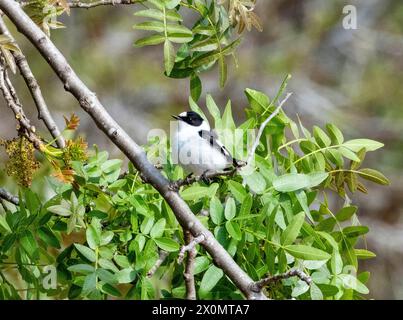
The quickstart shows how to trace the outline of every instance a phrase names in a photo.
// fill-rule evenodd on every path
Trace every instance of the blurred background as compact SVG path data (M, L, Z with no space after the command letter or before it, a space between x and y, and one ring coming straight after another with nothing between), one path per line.
M203 94L199 104L204 108L205 93L210 93L223 108L228 99L232 100L234 116L239 123L245 119L244 110L247 101L243 93L244 88L253 88L273 96L287 73L292 75L288 90L294 93L285 107L287 114L295 120L297 113L306 127L332 122L342 129L347 138L371 138L385 143L385 148L366 158L366 166L379 169L391 179L391 187L381 187L368 183L369 195L354 195L353 200L360 208L358 213L361 223L369 226L371 231L366 238L368 249L377 253L377 258L361 262L361 269L371 271L370 297L377 299L403 299L403 270L401 263L403 256L403 179L402 173L403 149L403 2L399 0L258 0L256 11L263 23L265 31L245 33L243 42L237 52L238 68L234 62L229 69L229 80L224 90L219 90L217 69L202 74ZM139 20L132 15L137 9L132 6L106 6L89 9L72 9L71 15L60 18L67 28L52 31L51 38L69 61L84 82L95 92L111 114L136 141L145 144L148 131L153 128L169 129L170 115L188 109L189 81L169 79L163 75L162 47L136 48L132 44L143 34L132 29L132 25ZM91 119L81 111L76 100L64 91L63 86L33 47L6 20L27 58L58 124L63 127L63 116L74 112L81 117L80 132L86 136L90 146L95 143L102 149L107 149L113 157L124 158L121 154L95 126ZM36 119L36 110L21 77L14 75L12 79L28 114L38 129L44 129ZM0 138L12 138L15 134L15 120L0 98ZM358 30L343 29L343 7L350 4L357 8ZM0 166L0 184L12 191L17 191L15 183L5 176L4 165ZM32 189L44 191L45 180L40 174ZM3 164L5 155L2 150L0 156Z

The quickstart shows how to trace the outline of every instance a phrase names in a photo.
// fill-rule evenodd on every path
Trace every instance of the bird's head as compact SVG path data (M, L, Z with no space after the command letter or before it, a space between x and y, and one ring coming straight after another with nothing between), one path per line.
M181 114L172 116L173 118L179 121L179 125L182 126L180 125L190 126L198 129L199 130L210 130L209 124L196 112L192 111L185 111L187 112L182 112Z

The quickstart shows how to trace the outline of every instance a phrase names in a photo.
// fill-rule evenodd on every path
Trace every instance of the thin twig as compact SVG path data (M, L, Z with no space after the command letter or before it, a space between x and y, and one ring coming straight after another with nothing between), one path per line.
M189 250L187 256L186 264L185 268L184 277L186 288L186 298L189 300L196 300L196 291L195 286L194 271L195 259L197 255L197 252L195 246ZM187 244L191 244L194 239L191 233L192 232L190 232L186 230L185 233L185 240Z
M40 138L35 134L36 130L34 126L31 125L29 119L27 118L15 92L15 90L10 81L8 77L7 72L3 64L4 63L0 63L0 90L2 93L8 106L14 113L15 117L19 124L19 129L29 141L33 144L36 149L41 150L43 144Z
M146 0L100 0L92 2L76 1L72 1L67 3L67 4L69 8L88 9L100 6L105 6L112 5L110 6L121 5L130 5L143 2ZM29 5L34 3L34 1L17 1L21 7L25 7Z
M67 4L71 8L77 8L88 9L100 6L109 5L115 6L116 5L131 5L136 3L143 2L143 0L99 0L101 1L90 2L72 1Z
M17 206L19 205L19 198L16 196L12 194L6 190L2 188L0 188L0 198L1 198Z
M288 93L284 99L282 100L278 106L270 116L262 123L260 127L255 141L252 147L249 152L248 157L246 162L249 164L251 161L255 153L258 146L259 146L260 140L263 134L264 130L268 124L280 111L285 102L287 101L292 94L293 93Z
M14 58L16 64L28 88L35 103L37 109L38 115L38 119L43 121L48 130L54 139L56 139L56 143L59 148L64 148L65 144L64 139L51 114L43 97L40 87L29 66L27 62L26 58L17 44L9 31L2 18L0 16L0 32L5 35L9 37L13 43L20 51L11 51Z
M201 243L205 240L205 238L204 234L200 234L200 235L194 238L186 245L181 247L178 257L178 262L179 264L183 262L184 258L186 252L189 252L193 250L196 246L197 245Z
M261 280L257 282L256 281L256 286L261 289L271 283L281 281L279 280L285 279L296 276L309 285L310 285L312 281L311 277L307 275L302 271L300 270L294 269L282 274L279 274L274 276L270 276Z
M165 260L168 257L169 253L165 251L161 250L159 252L159 257L158 259L153 266L147 273L147 277L150 278L152 277Z

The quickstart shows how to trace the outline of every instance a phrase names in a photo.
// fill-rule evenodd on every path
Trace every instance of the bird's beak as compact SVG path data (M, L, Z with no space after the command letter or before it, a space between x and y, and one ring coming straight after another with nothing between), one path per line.
M180 117L175 115L172 115L173 118L177 120L180 120Z

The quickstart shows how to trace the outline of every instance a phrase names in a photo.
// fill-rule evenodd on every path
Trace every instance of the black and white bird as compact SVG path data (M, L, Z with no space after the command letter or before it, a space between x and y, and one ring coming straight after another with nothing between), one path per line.
M209 174L228 170L232 168L244 165L243 161L235 160L227 149L217 138L214 132L212 132L207 121L202 118L199 114L193 111L188 111L172 117L178 120L177 126L172 138L171 145L173 162L179 164L189 173L198 176L205 176Z

